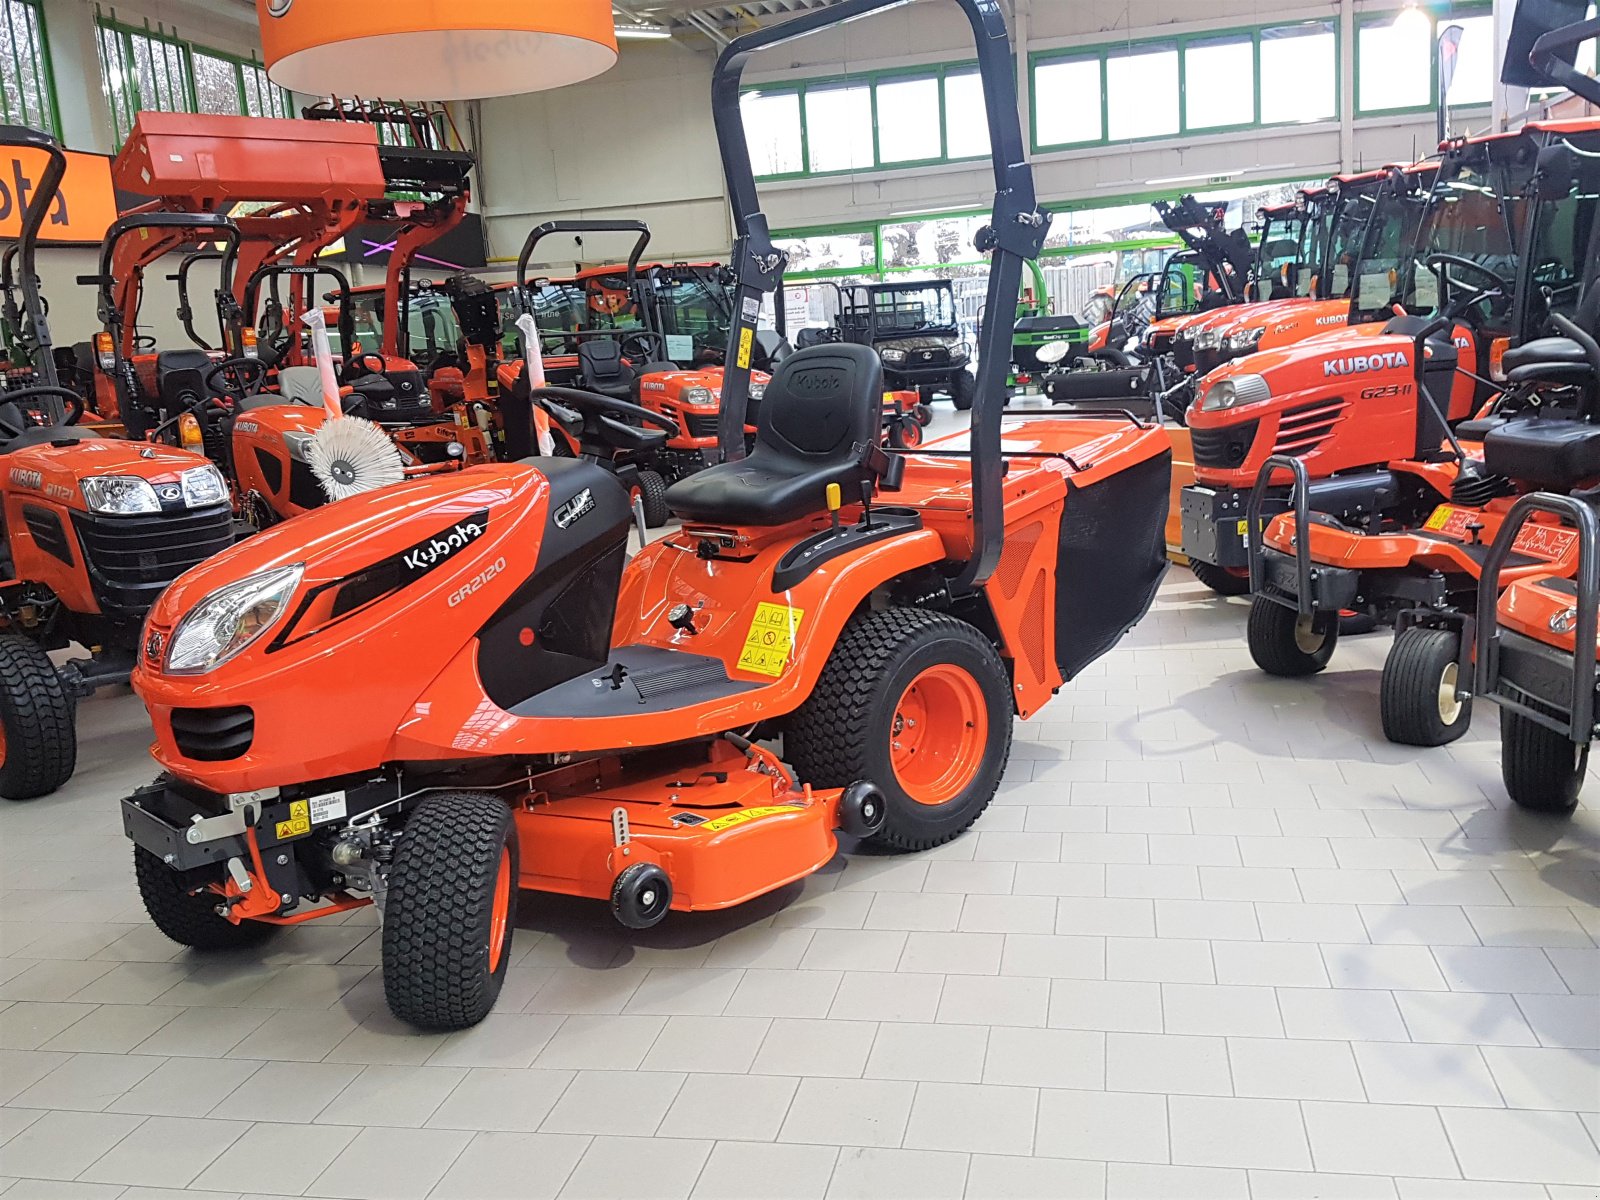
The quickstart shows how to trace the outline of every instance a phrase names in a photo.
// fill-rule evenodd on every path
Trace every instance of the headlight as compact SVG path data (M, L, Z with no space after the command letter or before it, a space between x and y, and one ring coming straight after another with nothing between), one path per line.
M170 640L165 669L170 674L203 674L232 659L260 637L284 614L305 570L302 563L261 572L224 587L204 599L179 622Z
M142 478L131 476L102 476L82 479L80 487L88 508L94 512L107 515L131 515L161 512L160 502L152 485Z
M298 431L287 431L283 435L287 451L293 460L309 465L309 448L313 440L313 435Z
M1214 329L1206 329L1197 333L1194 338L1194 343L1197 350L1215 350L1220 348L1222 341L1222 334L1220 330Z
M709 388L701 386L686 388L680 395L680 402L684 404L705 406L715 403L715 398Z
M757 382L753 381L749 384L748 393L748 398L751 400L760 401L764 399L767 384L764 382Z
M901 349L889 348L891 349L884 349L881 353L882 360L886 363L892 363L896 364L904 362L906 358L906 352Z
M1233 354L1254 352L1264 336L1265 327L1256 327L1236 331L1227 338L1226 349Z
M226 483L221 473L216 467L208 465L185 471L181 477L181 482L185 505L189 508L198 508L218 503L226 499L228 492Z
M1252 374L1242 374L1234 377L1217 381L1205 391L1200 404L1200 412L1225 410L1271 398L1270 387L1262 376Z

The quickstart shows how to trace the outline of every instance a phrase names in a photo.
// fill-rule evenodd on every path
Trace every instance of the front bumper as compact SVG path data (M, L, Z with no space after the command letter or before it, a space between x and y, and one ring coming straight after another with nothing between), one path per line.
M1321 613L1346 611L1352 607L1360 590L1360 572L1352 569L1313 564L1309 574L1309 594L1301 597L1296 558L1292 555L1269 547L1262 548L1257 594L1303 612Z
M1249 566L1247 509L1250 493L1248 489L1243 490L1190 485L1180 492L1180 508L1183 553L1189 558L1224 568L1242 569ZM1268 518L1286 509L1284 497L1269 495L1263 505L1263 515Z

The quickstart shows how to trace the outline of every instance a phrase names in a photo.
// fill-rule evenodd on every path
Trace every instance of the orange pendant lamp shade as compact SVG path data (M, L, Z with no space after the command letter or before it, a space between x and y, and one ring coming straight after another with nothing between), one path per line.
M256 0L269 77L277 85L308 94L374 97L400 95L429 100L482 98L546 90L598 76L614 64L618 55L610 0L377 0L373 2L336 3L331 0Z

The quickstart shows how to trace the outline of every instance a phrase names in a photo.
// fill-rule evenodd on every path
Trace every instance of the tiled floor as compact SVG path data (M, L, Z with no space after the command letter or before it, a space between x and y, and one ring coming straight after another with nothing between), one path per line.
M385 1015L372 914L285 932L262 953L218 959L182 953L143 923L113 798L147 777L142 709L126 695L86 703L81 773L55 798L0 806L0 1181L6 1200L300 1195L335 1198L766 1197L1342 1200L1573 1200L1600 1195L1600 879L1600 819L1538 820L1507 808L1498 778L1494 713L1480 711L1468 740L1432 752L1389 747L1379 735L1374 693L1387 635L1347 640L1328 673L1310 683L1265 679L1244 653L1242 604L1216 601L1175 569L1146 623L1018 733L1007 783L974 833L921 857L842 856L812 880L728 914L674 919L646 935L628 935L597 905L526 897L502 1002L482 1027L452 1036L418 1036Z

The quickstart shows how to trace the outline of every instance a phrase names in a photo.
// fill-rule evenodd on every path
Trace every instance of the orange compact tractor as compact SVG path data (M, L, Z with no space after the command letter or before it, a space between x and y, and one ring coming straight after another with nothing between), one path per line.
M1171 449L1162 430L1135 422L1005 413L1010 319L986 322L971 434L904 452L881 447L882 364L868 347L821 345L786 358L768 386L747 456L745 430L753 337L762 296L780 290L785 263L760 209L739 106L742 69L753 53L891 6L895 0L848 0L737 38L715 68L712 103L736 227L737 301L723 384L718 463L674 486L668 500L683 526L628 560L628 495L613 473L581 459L486 465L357 497L260 535L169 588L149 620L134 685L151 712L163 777L122 802L142 896L156 926L186 946L223 947L256 941L278 927L375 901L383 910L383 977L391 1010L416 1026L456 1029L482 1019L494 1002L507 968L520 888L596 899L629 927L738 904L810 874L837 855L839 832L898 851L922 850L961 835L990 803L1008 758L1014 716L1029 717L1142 616L1162 574ZM976 243L990 257L989 312L1013 313L1025 262L1039 253L1051 222L1037 204L1017 117L1011 48L1000 7L989 0L958 0L974 31L993 144L996 212Z
M1515 243L1498 279L1437 254L1425 261L1438 278L1442 314L1414 332L1410 358L1417 366L1413 383L1431 435L1449 446L1388 463L1385 478L1369 480L1371 503L1364 512L1312 512L1315 489L1302 460L1292 455L1272 455L1261 468L1246 517L1257 529L1264 495L1280 472L1293 477L1291 511L1276 518L1254 543L1249 645L1257 665L1276 675L1305 675L1322 669L1335 649L1340 610L1363 612L1398 630L1380 684L1383 731L1393 742L1439 746L1463 734L1470 720L1474 620L1488 560L1499 557L1494 575L1506 583L1538 575L1569 580L1576 566L1578 534L1545 511L1530 519L1508 520L1515 496L1540 488L1572 491L1599 477L1600 377L1593 354L1600 323L1600 122L1585 127L1536 135L1536 154L1514 137L1492 143L1506 167L1494 176L1499 203L1450 217L1460 240L1494 245L1502 227L1516 231ZM1451 432L1443 410L1450 379L1432 362L1457 315L1503 304L1516 345L1498 357L1507 384L1489 407ZM1481 222L1475 239L1463 222Z
M60 386L35 268L35 244L66 170L66 156L50 136L24 127L0 126L0 145L34 151L49 159L23 218L18 240L20 320L29 330L34 375L16 389L0 383L0 797L27 799L53 791L70 778L76 763L75 703L100 687L128 682L143 620L154 598L183 571L234 542L234 529L226 485L218 470L197 454L138 442L108 439L76 424L86 410L81 396ZM77 644L89 653L55 666L48 654Z
M1207 376L1189 415L1197 481L1181 494L1183 550L1200 580L1225 595L1248 589L1246 504L1261 466L1274 454L1297 458L1308 473L1307 506L1343 521L1365 521L1392 503L1389 462L1437 457L1447 427L1477 412L1499 389L1500 357L1516 338L1537 332L1517 327L1518 215L1542 147L1571 136L1589 136L1600 121L1530 124L1523 131L1450 144L1427 190L1411 190L1416 174L1402 171L1380 195L1355 274L1348 326L1222 366ZM1289 476L1277 474L1264 502L1269 515L1287 506ZM1423 344L1427 359L1419 365L1417 332L1441 316L1450 318ZM1420 366L1439 405L1438 414L1418 397L1416 378Z

